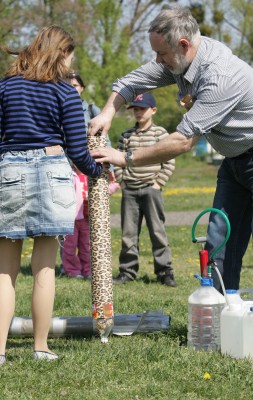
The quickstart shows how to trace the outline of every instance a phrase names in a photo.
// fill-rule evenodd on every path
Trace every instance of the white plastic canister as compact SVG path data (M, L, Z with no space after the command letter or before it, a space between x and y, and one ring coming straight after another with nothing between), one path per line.
M247 303L243 314L242 323L242 329L243 335L242 333L243 351L243 357L249 357L253 358L253 302L244 302Z
M252 339L253 335L253 301L241 301L236 297L230 297L229 293L227 297L230 304L225 306L221 313L221 353L238 359L246 357L253 357L253 343Z
M243 303L243 299L241 297L239 293L236 289L227 289L226 292L227 297L228 295L228 300L229 304L241 304Z
M221 313L221 353L224 354L229 355L235 358L241 358L243 353L242 336L242 318L244 310L243 304L232 304L225 306Z

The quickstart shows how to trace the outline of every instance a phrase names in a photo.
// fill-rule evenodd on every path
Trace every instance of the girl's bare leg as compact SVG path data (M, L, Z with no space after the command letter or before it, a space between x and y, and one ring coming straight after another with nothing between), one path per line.
M14 314L15 306L15 285L17 276L20 268L20 264L22 248L22 240L13 240L4 238L0 238L0 354L4 356L6 349L6 345L8 333L12 318Z
M47 343L48 334L52 317L55 291L55 265L59 243L57 237L36 237L34 240L34 245L31 263L34 280L32 302L32 313L34 336L34 351L49 351Z

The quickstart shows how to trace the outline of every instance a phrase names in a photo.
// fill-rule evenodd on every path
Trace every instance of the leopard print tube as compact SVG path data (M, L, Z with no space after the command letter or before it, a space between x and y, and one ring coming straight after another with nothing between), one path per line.
M92 297L93 319L97 332L100 334L101 342L108 343L108 338L113 326L113 304L112 281L111 237L110 224L109 182L108 181L108 173L104 172L97 178L88 177L88 198L89 214L90 236L90 249L91 261L92 283ZM102 136L88 136L88 145L90 150L100 146L106 146L106 138Z

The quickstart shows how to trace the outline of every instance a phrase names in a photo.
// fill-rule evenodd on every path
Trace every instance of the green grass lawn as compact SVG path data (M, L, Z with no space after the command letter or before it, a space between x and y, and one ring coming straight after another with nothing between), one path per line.
M156 283L153 267L150 243L147 230L144 225L140 239L140 269L137 281L123 286L113 286L115 313L129 314L142 312L146 310L162 310L171 316L171 329L167 332L144 334L122 337L110 336L108 345L101 345L99 338L50 338L50 347L64 357L54 362L35 362L32 358L32 339L16 337L8 339L8 363L0 369L0 400L26 400L30 399L49 400L65 399L70 400L148 400L201 400L205 399L228 400L247 400L252 398L252 359L236 360L216 352L199 352L188 349L186 345L187 325L187 306L188 296L200 285L192 275L199 272L198 254L199 246L191 243L191 226L171 226L166 228L172 248L176 279L178 284L177 288L168 288ZM91 316L91 290L89 282L57 277L54 316ZM171 181L171 187L180 188L180 180L184 182L181 187L187 188L215 186L215 167L191 161L188 168L182 161L176 178ZM33 240L27 240L24 245L22 267L17 283L16 316L29 316L32 280L29 264ZM241 287L251 287L253 279L253 250L251 244L247 251L241 276ZM112 232L112 263L113 275L118 274L118 257L120 249L121 231L116 227ZM190 194L174 194L179 210L183 211L182 197L188 197L190 205L193 201ZM206 227L200 224L197 232L204 235ZM199 203L201 210L211 205L206 201L206 205ZM198 182L195 181L194 167L199 175ZM187 183L187 169L192 178ZM58 258L57 272L59 267L60 259ZM213 195L209 193L210 201Z

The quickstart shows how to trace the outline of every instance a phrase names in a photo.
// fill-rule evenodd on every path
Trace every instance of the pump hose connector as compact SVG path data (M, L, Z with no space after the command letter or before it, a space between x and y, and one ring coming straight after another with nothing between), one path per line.
M222 211L218 209L214 208L207 208L198 215L193 224L192 229L192 242L196 244L197 240L195 236L195 230L198 222L201 217L205 214L209 212L216 212L220 214L224 219L226 223L227 227L227 231L226 236L223 242L216 248L211 252L209 257L208 264L208 270L210 269L209 273L211 270L211 268L215 269L219 278L224 296L225 296L226 303L229 305L228 299L226 293L223 281L219 270L215 261L214 260L215 255L224 247L228 240L230 235L231 229L230 223L225 213Z
M230 223L225 213L222 211L218 209L214 208L207 208L198 215L193 224L192 229L192 242L194 243L198 242L197 241L195 234L195 230L198 222L201 217L205 214L209 212L216 212L220 214L224 219L227 225L227 231L226 236L223 242L215 249L211 252L209 259L212 260L213 260L215 255L222 249L227 242L229 238L231 230Z

